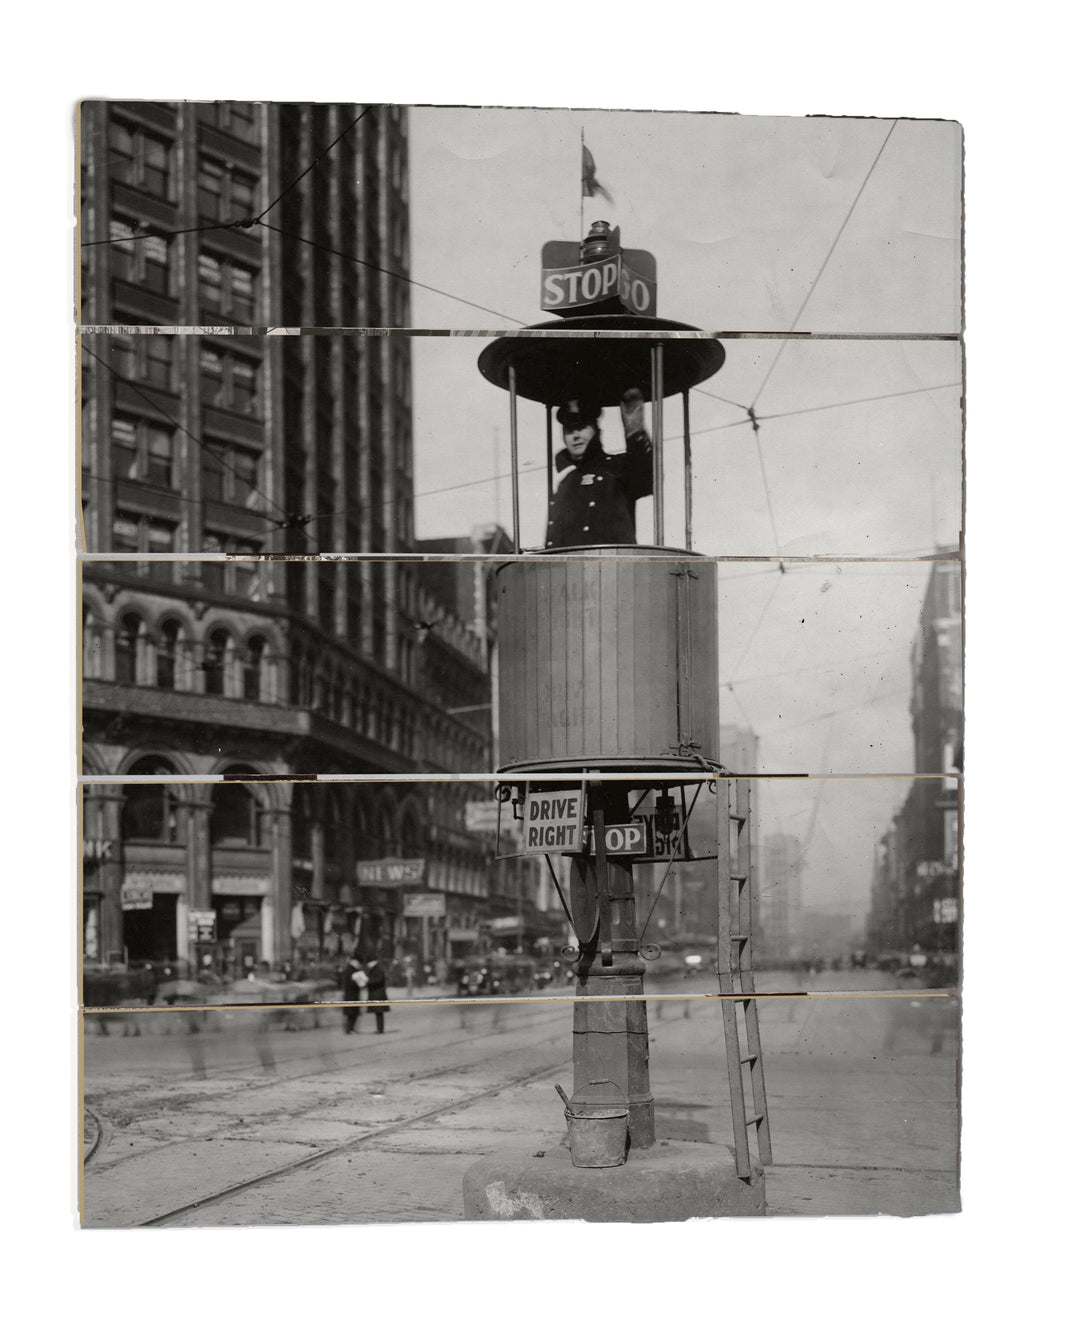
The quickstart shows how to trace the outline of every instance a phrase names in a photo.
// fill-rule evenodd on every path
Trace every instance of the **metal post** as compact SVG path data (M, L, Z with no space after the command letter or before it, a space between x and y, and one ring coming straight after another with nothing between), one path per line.
M521 553L520 533L517 421L516 371L512 362L509 366L510 426L512 477L512 494L513 530L512 534L514 553Z
M663 435L663 344L656 344L651 349L653 452L654 526L654 543L658 546L664 546Z
M591 939L580 938L582 952L577 965L577 996L612 1000L575 1003L573 1024L574 1108L625 1105L629 1111L630 1148L644 1148L655 1144L654 1106L649 1082L647 1013L643 995L645 964L638 954L640 939L636 918L632 858L606 857L604 874L598 873L595 855L571 857L571 899L577 894L606 891L606 909L599 914L607 926L608 937L603 937L604 923L594 930ZM601 813L600 826L629 821L627 793L614 782L597 782L590 790L590 813Z
M685 548L692 551L692 467L690 423L689 389L683 391L683 428L684 450L684 497L685 519Z
M552 416L551 405L545 405L546 425L547 484L548 492L549 504L554 497L554 470L553 447Z

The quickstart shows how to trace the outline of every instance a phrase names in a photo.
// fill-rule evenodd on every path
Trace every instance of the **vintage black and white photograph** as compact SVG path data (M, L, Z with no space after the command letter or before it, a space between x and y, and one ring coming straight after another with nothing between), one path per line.
M711 1214L930 1214L957 1208L958 919L956 791L940 779L720 779L711 782L608 780L577 787L530 781L526 789L459 782L95 782L84 787L83 998L84 1222L93 1226L258 1224L564 1217L678 1219ZM606 861L551 847L574 815L596 827L605 812ZM890 814L870 812L865 785ZM638 1156L644 1168L608 1176ZM721 993L761 993L744 1003Z
M79 502L83 1225L105 1227L526 1219L654 1222L755 1215L942 1214L959 1209L959 1031L963 730L963 408L960 127L952 121L344 104L89 101L79 108Z

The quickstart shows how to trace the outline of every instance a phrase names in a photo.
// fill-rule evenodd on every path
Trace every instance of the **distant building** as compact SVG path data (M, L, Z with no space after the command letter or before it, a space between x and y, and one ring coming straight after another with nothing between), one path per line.
M638 918L643 922L651 910L653 915L649 938L662 944L666 938L714 939L717 931L718 907L715 861L700 862L674 862L657 902L656 893L664 877L664 865L642 865L635 875ZM753 731L734 725L720 725L717 756L724 769L732 773L751 774L758 768L758 740ZM715 797L703 786L689 819L688 836L696 855L712 855L715 851L717 831ZM760 873L758 790L756 782L751 781L751 853L756 872ZM687 805L693 796L688 792Z
M757 957L779 964L799 958L804 954L803 897L802 878L804 851L800 838L788 833L774 833L764 839L758 875L758 901L757 930L754 942Z
M942 560L932 564L912 658L913 687L911 705L916 771L930 773L914 780L891 829L878 845L871 886L871 907L867 922L868 944L877 951L910 951L916 944L925 951L956 952L959 933L959 774L962 770L962 665L961 570L957 560Z

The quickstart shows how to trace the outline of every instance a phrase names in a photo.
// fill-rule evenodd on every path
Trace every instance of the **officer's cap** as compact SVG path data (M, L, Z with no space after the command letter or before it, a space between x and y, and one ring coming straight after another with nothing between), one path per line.
M584 424L596 424L599 419L602 409L599 403L594 400L583 398L576 398L569 400L557 409L556 418L559 424L564 428L572 428Z

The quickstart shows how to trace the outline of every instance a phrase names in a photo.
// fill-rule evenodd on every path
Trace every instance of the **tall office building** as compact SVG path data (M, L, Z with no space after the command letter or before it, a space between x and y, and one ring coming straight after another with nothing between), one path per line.
M456 782L423 787L259 785L254 777L309 772L403 773L487 770L490 744L488 632L437 599L404 560L264 561L249 556L352 552L407 553L413 550L410 339L340 331L409 324L407 113L399 107L230 103L88 102L81 107L80 287L81 349L81 512L83 623L83 771L96 776L161 776L156 785L94 784L85 795L84 949L90 959L183 957L191 912L217 912L217 934L270 960L324 952L326 937L362 936L385 946L417 942L419 919L405 923L401 888L357 882L356 860L425 860L421 886L445 894L445 914L422 931L433 949L484 914L490 846L464 829L464 807L479 791ZM201 787L169 785L169 776L225 773L239 783Z
M958 951L960 836L959 775L963 767L962 742L963 663L960 564L944 558L932 564L911 659L912 679L911 711L916 771L929 773L912 783L904 803L876 851L867 928L870 945L880 950L908 951L916 945L927 951Z

